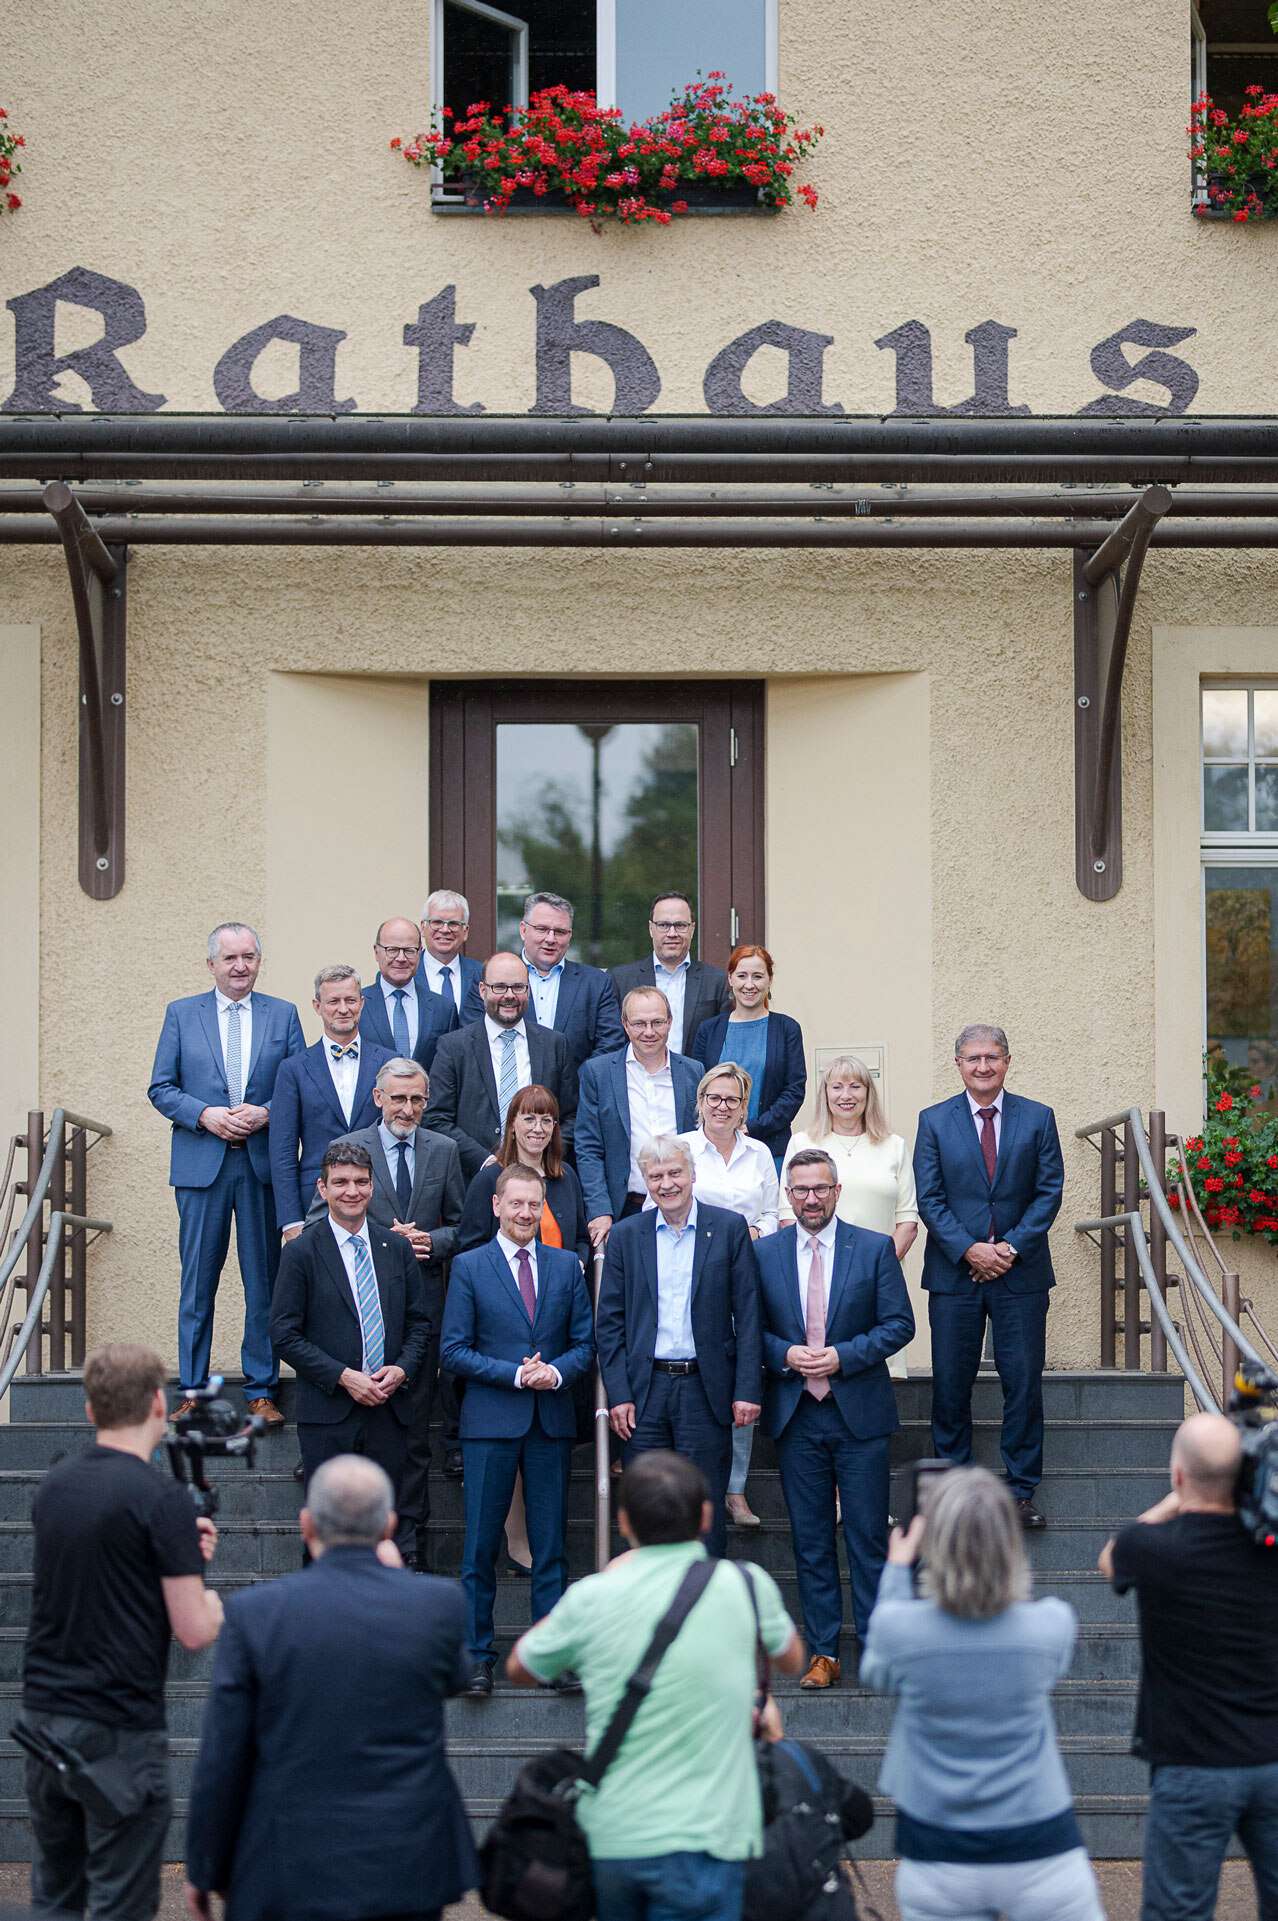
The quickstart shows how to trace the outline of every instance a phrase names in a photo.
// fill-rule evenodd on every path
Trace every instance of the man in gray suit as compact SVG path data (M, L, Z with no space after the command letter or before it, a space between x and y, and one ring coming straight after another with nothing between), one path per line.
M649 923L653 951L639 960L616 967L611 971L619 1002L623 1002L627 994L640 987L658 987L665 995L673 1015L669 1042L674 1053L690 1055L698 1026L732 1009L724 969L692 958L690 952L696 925L690 900L678 891L659 894L652 902Z
M428 1571L427 1530L430 1513L428 1470L431 1459L429 1431L434 1404L444 1300L444 1264L456 1251L465 1187L455 1142L420 1125L430 1088L426 1072L417 1061L397 1056L381 1065L372 1094L380 1113L377 1124L348 1136L368 1151L373 1165L373 1190L367 1217L375 1226L404 1235L418 1259L432 1330L425 1357L411 1384L403 1390L410 1412L406 1463L400 1489L396 1540L406 1566ZM319 1214L327 1211L317 1196Z

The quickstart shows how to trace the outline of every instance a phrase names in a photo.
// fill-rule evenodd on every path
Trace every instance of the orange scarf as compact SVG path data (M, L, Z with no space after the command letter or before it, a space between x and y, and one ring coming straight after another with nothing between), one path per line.
M540 1239L543 1244L560 1248L564 1247L562 1233L547 1201L544 1201L540 1227Z

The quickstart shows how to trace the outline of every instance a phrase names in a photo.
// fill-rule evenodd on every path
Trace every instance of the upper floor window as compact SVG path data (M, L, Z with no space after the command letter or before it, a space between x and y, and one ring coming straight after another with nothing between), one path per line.
M1205 686L1202 691L1203 832L1212 837L1278 836L1278 685Z
M1258 85L1267 93L1278 92L1278 38L1268 23L1269 0L1198 0L1191 10L1194 92L1208 92L1216 105L1234 119L1246 101L1246 88Z
M1209 1053L1251 1073L1266 1106L1278 1106L1278 681L1205 685L1201 692L1203 925L1204 939L1204 1040Z

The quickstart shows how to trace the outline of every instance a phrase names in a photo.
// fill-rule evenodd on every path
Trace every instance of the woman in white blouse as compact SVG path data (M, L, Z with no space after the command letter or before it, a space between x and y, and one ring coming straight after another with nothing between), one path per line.
M753 1077L737 1063L725 1061L709 1069L700 1081L697 1094L698 1128L678 1135L691 1150L695 1178L694 1195L699 1202L730 1209L745 1219L754 1240L777 1231L780 1191L772 1150L744 1131ZM759 1526L746 1498L745 1491L755 1427L733 1429L733 1464L726 1503L729 1522L738 1526Z
M828 1064L818 1084L814 1117L809 1129L791 1136L782 1167L781 1225L788 1225L795 1219L785 1194L786 1172L791 1157L803 1148L818 1148L830 1154L837 1167L841 1190L836 1212L841 1220L891 1236L901 1259L917 1237L919 1222L912 1162L904 1139L889 1130L872 1076L862 1060L846 1055ZM896 1379L906 1377L904 1355L896 1354L889 1360L889 1370Z

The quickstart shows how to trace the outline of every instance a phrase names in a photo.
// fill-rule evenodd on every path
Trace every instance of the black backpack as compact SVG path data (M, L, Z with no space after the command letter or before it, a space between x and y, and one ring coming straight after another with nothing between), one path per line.
M764 1853L746 1863L742 1921L855 1921L856 1905L840 1868L846 1842L868 1832L874 1818L871 1798L858 1786L845 1782L822 1752L796 1741L756 1743L764 1824Z
M597 1786L614 1760L651 1686L657 1667L710 1580L717 1563L704 1558L688 1569L670 1606L658 1624L641 1663L632 1675L595 1752L588 1757L560 1747L524 1765L479 1850L481 1876L480 1893L484 1908L508 1921L592 1921L596 1908L588 1843L576 1817L574 1805L582 1785Z

